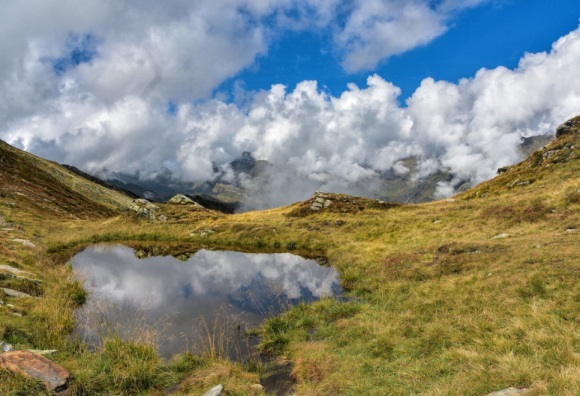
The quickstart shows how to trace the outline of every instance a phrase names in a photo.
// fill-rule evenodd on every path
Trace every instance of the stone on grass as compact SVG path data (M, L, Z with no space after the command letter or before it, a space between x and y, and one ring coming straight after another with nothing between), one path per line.
M8 265L0 265L0 272L2 272L9 273L18 276L34 275L32 273L20 270L16 268L12 267Z
M506 396L517 395L525 393L528 389L520 389L512 387L503 390L490 393L485 396Z
M16 243L20 243L25 247L34 248L35 246L33 243L28 240L22 239L13 239L12 241Z
M260 384L254 384L250 386L250 388L256 391L261 391L265 388Z
M6 352L12 351L13 350L13 346L10 344L4 341L0 340L0 354Z
M6 288L0 288L7 296L15 298L23 298L32 297L32 296L26 293L17 291L12 289Z
M221 384L219 384L203 394L203 395L200 396L220 396L222 393L224 388L223 387Z
M0 367L38 380L42 382L50 392L60 392L68 388L70 379L70 374L63 368L45 357L38 355L28 351L12 351L0 354Z
M506 233L502 233L500 234L499 234L493 237L492 239L501 239L506 238L510 236L511 235Z
M176 195L168 201L169 204L190 205L192 205L196 207L203 208L203 206L198 203L194 201L190 198L182 194L177 194L179 195Z

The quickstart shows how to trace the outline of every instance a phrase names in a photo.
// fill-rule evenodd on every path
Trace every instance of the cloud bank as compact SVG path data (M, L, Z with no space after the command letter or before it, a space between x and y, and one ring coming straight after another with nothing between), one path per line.
M285 31L330 27L338 55L347 71L366 70L393 55L427 43L445 32L457 11L483 3L478 0L430 2L422 1L222 0L211 2L173 1L163 5L155 1L87 1L55 0L41 4L25 0L5 5L0 16L0 52L0 138L36 154L91 171L105 169L146 174L167 167L183 180L199 182L214 178L215 166L223 167L246 151L273 164L267 185L253 186L251 179L243 182L261 196L263 206L279 205L306 198L316 189L371 195L375 194L379 177L385 171L407 172L400 161L411 156L419 158L419 178L443 169L453 174L456 179L439 185L439 195L451 194L456 180L480 182L493 176L497 168L520 160L518 145L522 138L553 131L559 123L580 112L580 81L576 76L580 61L580 28L555 41L550 52L523 55L517 68L480 69L475 76L453 83L426 78L402 107L399 88L378 75L370 75L364 88L351 85L340 96L331 96L314 81L303 81L294 88L276 85L265 91L245 92L245 101L237 104L210 98L218 85L254 63L258 55L267 53L269 43Z

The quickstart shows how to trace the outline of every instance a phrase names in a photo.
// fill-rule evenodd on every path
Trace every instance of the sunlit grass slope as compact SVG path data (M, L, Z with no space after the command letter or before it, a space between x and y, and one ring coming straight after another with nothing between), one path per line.
M7 205L17 198L8 179L1 187L0 210L5 226L16 231L0 233L2 261L37 274L46 282L32 285L0 277L0 286L26 291L42 298L22 302L0 296L16 305L21 317L0 306L0 336L22 347L61 349L54 358L77 376L72 389L77 394L162 394L169 389L175 394L194 395L221 381L230 394L261 394L250 386L269 371L255 362L245 365L185 355L168 362L158 358L143 339L130 344L111 337L103 349L89 352L80 345L68 341L74 307L81 303L84 295L63 264L78 250L94 242L121 242L157 254L188 255L201 247L270 252L293 252L311 257L323 257L340 272L347 295L346 301L323 300L311 305L301 305L269 321L262 330L262 349L284 362L292 361L296 395L481 395L509 387L526 388L529 395L580 395L580 153L580 118L575 118L564 135L489 181L450 199L418 205L390 205L367 199L329 194L330 206L317 211L310 210L314 199L282 208L232 215L176 205L163 205L162 212L169 220L152 222L119 212L105 203L92 216L72 218L69 206L60 214L47 216L36 206L43 198L16 207ZM0 386L0 393L35 385L12 376ZM84 209L89 201L85 194L72 191L66 194ZM29 238L38 247L28 248L10 242L14 238ZM48 186L62 192L66 184L50 182Z

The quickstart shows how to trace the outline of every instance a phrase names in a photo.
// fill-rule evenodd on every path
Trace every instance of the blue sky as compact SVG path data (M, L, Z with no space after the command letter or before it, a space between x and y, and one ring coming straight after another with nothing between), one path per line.
M385 173L396 172L418 181L442 169L452 175L451 180L439 183L435 197L450 196L461 183L475 184L494 176L497 168L523 159L519 148L522 138L552 133L559 124L580 113L580 2L573 0L209 0L189 1L127 0L119 3L96 0L24 0L1 3L0 15L0 139L41 156L106 177L112 171L136 173L147 179L168 168L176 178L198 183L216 178L215 169L230 176L229 163L246 152L272 164L272 174L260 182L243 178L243 186L259 195L268 207L304 199L317 189L371 196L379 194ZM405 159L416 158L416 168L406 168Z
M364 86L369 73L377 73L400 88L402 101L410 96L426 77L454 82L462 78L472 77L481 68L493 68L500 66L515 68L524 53L548 51L554 40L577 28L580 16L580 2L572 0L508 0L487 2L477 7L461 11L453 20L448 31L428 44L381 61L378 67L351 73L344 70L340 64L340 55L333 49L332 34L326 30L287 32L269 46L268 53L257 57L255 63L235 76L227 80L215 90L219 93L227 92L233 100L234 83L238 82L248 90L268 89L271 85L281 83L291 88L303 80L317 80L321 87L325 87L335 96L346 90L348 82Z

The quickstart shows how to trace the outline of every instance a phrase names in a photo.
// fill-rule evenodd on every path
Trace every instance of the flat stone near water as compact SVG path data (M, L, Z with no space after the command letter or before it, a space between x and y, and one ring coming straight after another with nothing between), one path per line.
M31 378L41 381L50 392L60 392L68 388L70 379L70 375L65 369L48 359L44 357L28 351L13 351L0 354L0 367L4 368L11 371L19 373Z
M0 272L3 272L12 274L18 276L29 276L33 275L32 273L20 270L16 268L12 267L8 265L0 265Z

